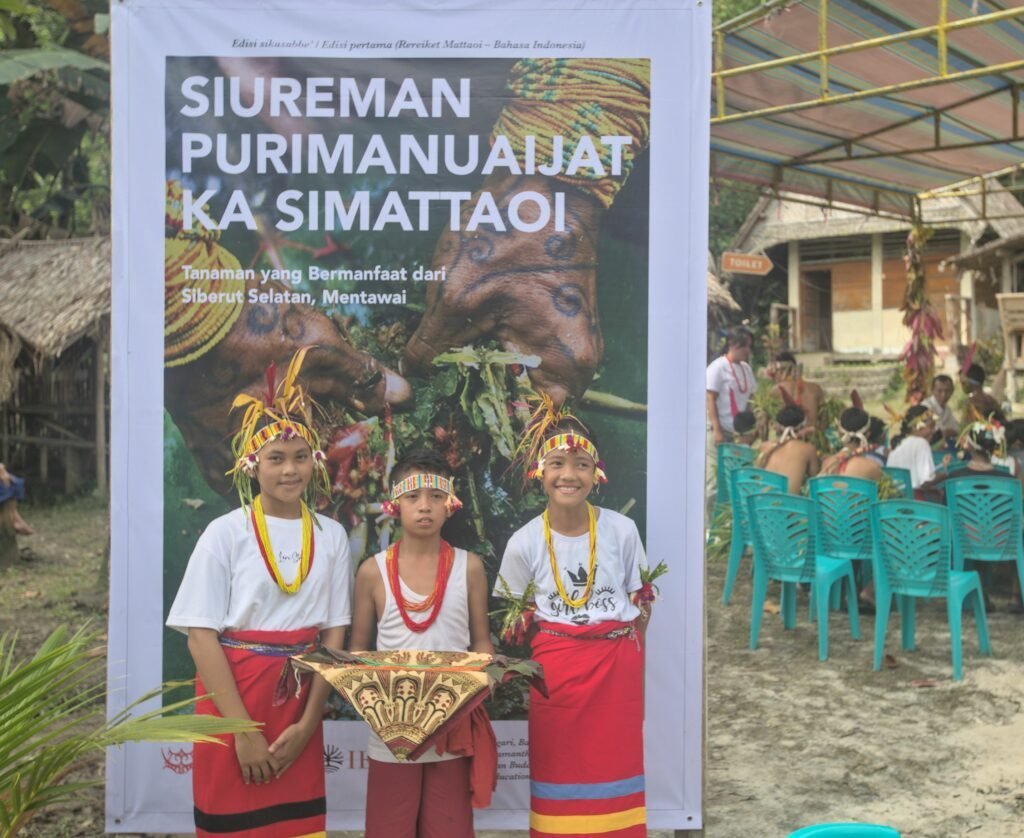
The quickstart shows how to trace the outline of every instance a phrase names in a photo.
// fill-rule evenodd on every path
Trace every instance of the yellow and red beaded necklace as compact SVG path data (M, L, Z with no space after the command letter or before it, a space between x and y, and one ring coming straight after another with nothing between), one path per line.
M294 580L287 584L283 579L272 548L260 495L256 495L251 506L251 518L259 551L271 576L282 591L287 594L295 594L308 576L313 564L315 549L312 521L312 517L307 506L303 502L301 510L302 542L300 564Z
M590 598L596 575L596 547L597 543L596 534L596 516L593 506L587 502L589 542L589 558L586 585L581 598L573 598L568 595L562 582L557 563L550 524L549 511L545 509L542 518L551 569L559 596L565 604L572 608L579 608L586 604Z

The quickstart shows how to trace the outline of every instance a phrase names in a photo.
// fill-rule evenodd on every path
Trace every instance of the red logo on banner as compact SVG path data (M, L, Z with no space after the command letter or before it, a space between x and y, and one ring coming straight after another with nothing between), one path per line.
M180 775L188 773L192 770L192 751L188 749L172 750L174 749L160 749L164 760L164 768Z

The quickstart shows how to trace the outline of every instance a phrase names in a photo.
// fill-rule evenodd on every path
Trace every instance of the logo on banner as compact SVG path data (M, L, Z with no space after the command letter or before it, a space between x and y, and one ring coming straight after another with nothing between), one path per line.
M344 752L342 748L332 745L325 745L323 754L325 773L334 773L341 769L344 765Z
M189 773L192 769L192 763L193 757L191 749L182 749L178 750L170 749L161 749L161 753L164 761L164 768L171 771L176 774L181 775Z

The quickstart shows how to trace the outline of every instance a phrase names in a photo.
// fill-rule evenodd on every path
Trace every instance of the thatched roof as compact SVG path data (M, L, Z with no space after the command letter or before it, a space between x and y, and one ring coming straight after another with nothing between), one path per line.
M712 308L716 308L728 311L739 311L741 308L722 283L709 271L707 274L707 283L708 305Z
M99 319L111 311L111 243L108 237L43 241L0 240L0 328L19 339L26 348L42 357L54 358L94 327Z

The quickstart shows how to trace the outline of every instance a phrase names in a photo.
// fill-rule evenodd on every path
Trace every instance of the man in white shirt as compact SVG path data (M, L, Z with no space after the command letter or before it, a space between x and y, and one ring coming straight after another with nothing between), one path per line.
M931 389L931 395L921 403L927 406L937 418L937 428L943 439L955 441L959 434L959 423L948 405L954 390L954 384L951 376L940 374L934 377Z
M717 444L732 442L735 434L734 417L745 410L755 387L754 373L748 362L752 349L753 333L743 325L731 328L727 336L727 352L711 362L706 371L706 406L708 417L708 430L706 452L706 489L705 494L706 512L710 511L718 488L716 482ZM721 491L726 492L728 487L720 487Z

